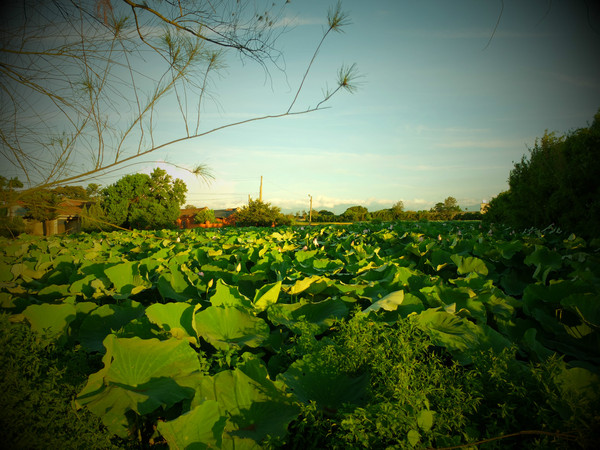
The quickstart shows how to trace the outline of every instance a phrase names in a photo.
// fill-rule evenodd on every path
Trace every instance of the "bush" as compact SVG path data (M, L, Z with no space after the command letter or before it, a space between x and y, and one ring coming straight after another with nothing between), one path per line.
M198 224L207 223L205 222L214 223L216 219L215 218L214 210L210 209L203 209L196 214L194 218L194 222Z
M280 208L270 205L270 203L265 203L259 200L254 200L250 199L249 204L242 207L235 214L235 224L241 226L261 226L284 225L291 225L292 219L282 214Z
M496 352L492 349L475 354L471 366L459 366L442 348L434 346L431 340L410 317L391 325L371 320L367 317L356 316L351 320L338 324L338 333L318 340L303 333L289 356L308 358L324 371L332 370L355 377L367 373L370 381L367 400L363 405L346 404L335 410L320 409L316 403L304 404L301 416L290 424L288 448L412 448L408 444L412 432L418 448L452 447L489 439L489 448L592 448L592 440L598 425L599 406L582 396L566 395L560 380L566 365L559 357L553 357L539 364L521 362L515 358L516 347ZM502 435L517 434L505 440ZM534 433L523 430L543 430Z
M85 232L99 231L110 230L114 228L107 222L107 219L99 203L96 202L92 204L85 207L82 212L81 219L81 230Z
M102 424L100 419L87 410L75 411L70 402L84 386L87 379L87 374L98 369L101 364L99 356L91 356L79 347L61 348L52 345L45 347L38 343L28 326L24 324L11 324L6 314L0 314L0 384L0 429L2 429L2 447L7 448L45 449L50 448L75 448L98 449L127 448L128 443L119 439L113 439Z
M25 232L25 225L23 219L20 217L14 217L10 218L6 217L2 217L0 220L0 236L5 237L13 238L24 232Z

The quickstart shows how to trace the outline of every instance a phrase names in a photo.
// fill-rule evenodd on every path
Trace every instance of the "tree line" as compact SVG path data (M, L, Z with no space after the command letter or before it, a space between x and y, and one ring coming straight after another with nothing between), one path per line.
M187 187L183 181L172 177L164 170L157 168L150 174L131 174L123 177L115 183L103 189L98 184L92 183L85 188L81 186L62 186L51 189L19 190L24 186L17 178L7 179L0 176L0 229L3 235L16 235L25 230L23 219L42 222L56 219L65 209L65 200L80 200L78 214L81 218L83 231L126 229L158 229L174 227L185 199ZM12 214L12 209L16 204L26 210L22 217L17 217Z
M353 206L348 208L340 215L328 210L323 210L313 211L310 220L317 223L338 222L350 222L377 221L381 222L402 221L445 220L480 220L482 215L478 212L471 212L463 211L454 197L448 197L442 202L438 202L435 206L428 210L420 210L418 211L406 210L402 201L398 201L390 208L383 209L370 212L365 206ZM308 215L304 210L302 214L298 213L295 216L296 220L309 220Z
M600 109L595 115L591 126L573 130L563 135L545 132L543 137L536 139L534 147L515 164L508 177L509 189L491 200L487 211L484 216L486 221L506 224L515 228L545 228L552 224L566 232L573 233L589 238L597 237L600 221L600 183L598 179L600 172Z

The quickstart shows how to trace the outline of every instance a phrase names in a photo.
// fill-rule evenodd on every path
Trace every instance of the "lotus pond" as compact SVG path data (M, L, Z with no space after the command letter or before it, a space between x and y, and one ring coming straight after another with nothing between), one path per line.
M34 398L57 398L73 416L96 422L92 447L103 448L407 448L471 446L481 442L482 448L585 448L592 445L600 425L600 240L589 241L551 229L519 232L472 222L359 224L344 226L117 232L43 238L28 236L0 241L0 305L2 309L2 391L15 393L26 379L53 380L44 397L29 384L31 391L2 400L2 427L10 440L29 448L39 448L28 434L38 434L40 448L49 442L44 433L65 447L72 426L53 427L47 413L41 414ZM40 355L36 372L25 367L33 354ZM31 415L37 431L18 424ZM74 370L68 361L82 361Z

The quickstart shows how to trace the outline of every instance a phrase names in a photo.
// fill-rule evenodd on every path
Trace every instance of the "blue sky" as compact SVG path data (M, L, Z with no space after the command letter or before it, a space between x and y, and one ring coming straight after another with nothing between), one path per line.
M502 1L375 1L345 0L342 4L352 23L341 33L327 38L294 109L299 110L317 104L326 86L333 87L339 66L355 63L362 76L357 93L336 95L325 110L299 116L256 122L220 131L198 139L174 145L152 156L152 160L164 160L187 168L202 162L210 167L216 179L209 185L192 178L185 172L163 165L173 175L184 179L188 186L187 203L219 209L241 205L258 195L260 179L263 175L263 199L289 212L308 210L310 193L314 208L342 212L350 205L364 205L371 211L389 207L401 199L407 209L428 209L448 196L454 196L462 207L470 210L506 189L510 169L546 130L562 133L589 124L600 105L600 17L597 10L587 11L584 1L559 2L505 0L500 22L490 43L502 6ZM257 116L286 111L326 24L326 13L335 1L292 0L285 18L295 25L278 42L285 55L285 74L272 67L267 78L262 67L229 54L226 69L211 83L215 101L204 105L202 129ZM140 164L136 170L150 172L156 163ZM160 124L166 133L170 126L167 120ZM106 185L115 179L99 180Z

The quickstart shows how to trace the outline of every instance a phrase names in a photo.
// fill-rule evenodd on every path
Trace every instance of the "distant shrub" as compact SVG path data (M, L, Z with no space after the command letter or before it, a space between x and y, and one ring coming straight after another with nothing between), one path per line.
M210 209L203 209L196 214L194 218L194 222L200 224L208 222L210 223L214 223L216 219L215 218L214 210Z
M14 217L10 218L6 217L0 217L0 236L12 238L16 237L21 233L25 232L25 225L23 219L20 217Z
M254 200L250 199L249 204L242 207L235 214L235 223L239 226L261 226L284 225L291 225L292 219L289 217L282 214L280 208L270 205L270 203L266 203L259 200Z

